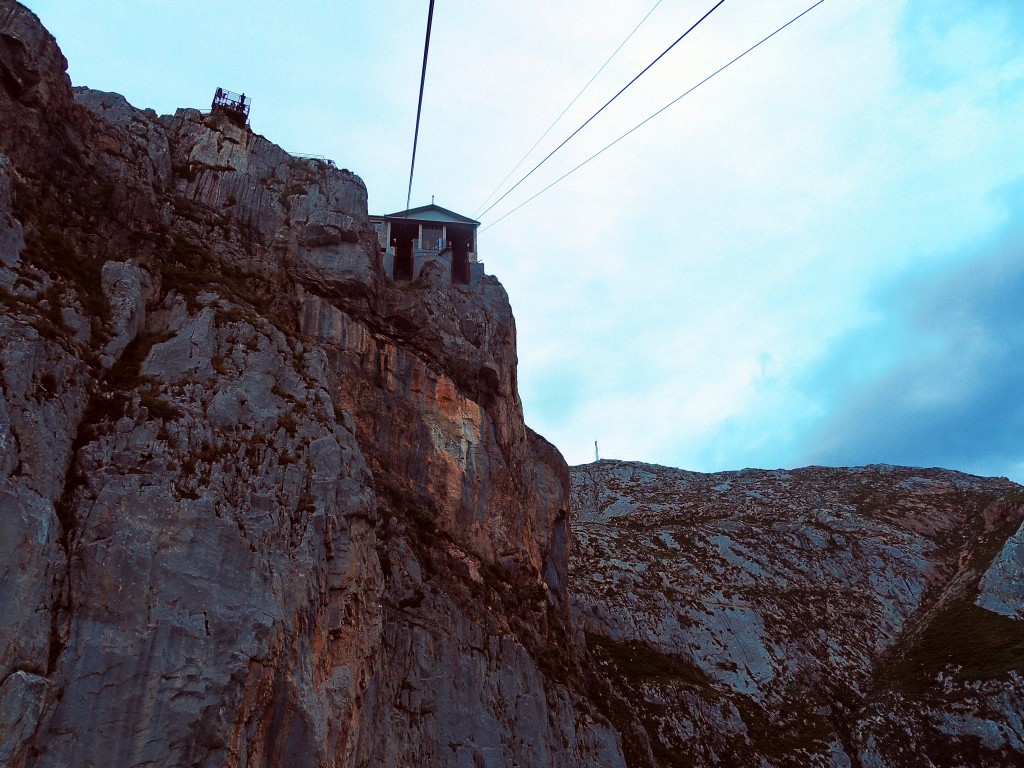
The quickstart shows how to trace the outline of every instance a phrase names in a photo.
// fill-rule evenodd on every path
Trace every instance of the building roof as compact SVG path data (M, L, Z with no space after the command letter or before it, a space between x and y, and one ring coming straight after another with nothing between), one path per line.
M470 224L474 226L479 226L480 222L461 215L437 205L432 204L411 209L407 211L403 210L373 218L397 219L399 220L406 219L449 223Z

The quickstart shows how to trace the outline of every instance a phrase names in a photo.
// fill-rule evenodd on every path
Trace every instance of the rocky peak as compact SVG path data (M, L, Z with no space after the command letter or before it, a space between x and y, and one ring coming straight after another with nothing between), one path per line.
M5 3L0 10L0 61L0 84L10 98L30 108L61 111L70 106L70 81L66 74L67 62L55 41L31 11L17 3Z

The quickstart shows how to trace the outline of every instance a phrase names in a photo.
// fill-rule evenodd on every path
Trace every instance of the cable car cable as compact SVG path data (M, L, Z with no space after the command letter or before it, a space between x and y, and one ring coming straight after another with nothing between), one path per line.
M417 146L426 73L433 13L434 7L434 0L430 0L429 6L420 84L414 136L414 140L407 197L407 203L404 216L407 218L410 203Z
M603 111L681 41L726 1L719 0L716 4L685 32L670 45L617 93L581 125L532 169L485 210L480 215L486 215L491 209L497 205L545 163Z
M606 146L570 170L529 198L502 216L481 229L480 232L487 230L523 207L593 160L678 102L701 86L775 36L807 14L826 0L818 0L814 4L763 39L708 76Z
M491 199L517 170L558 123L561 119L577 101L646 21L663 0L658 0L654 5L633 29L576 95L554 120L549 126L517 163L499 183L478 208L474 216L478 215L480 210L484 208Z

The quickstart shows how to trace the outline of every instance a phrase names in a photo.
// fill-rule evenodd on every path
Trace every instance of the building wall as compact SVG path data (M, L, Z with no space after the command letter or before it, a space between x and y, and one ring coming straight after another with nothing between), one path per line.
M389 278L394 279L394 270L396 250L391 244L391 225L389 220L369 218L374 227L382 250L382 262L385 273ZM413 280L418 278L426 260L435 259L443 261L447 269L447 274L451 275L452 255L451 250L442 252L435 248L422 248L423 241L417 238L413 243ZM484 274L484 264L478 260L476 249L476 232L474 232L472 249L468 254L470 265L470 287L477 285ZM441 228L441 223L422 221L424 231L429 227Z

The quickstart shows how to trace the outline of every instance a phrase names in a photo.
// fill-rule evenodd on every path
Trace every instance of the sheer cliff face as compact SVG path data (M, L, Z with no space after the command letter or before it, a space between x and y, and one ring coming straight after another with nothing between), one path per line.
M517 391L514 323L505 293L493 277L471 290L452 285L443 264L430 262L412 285L390 284L366 218L366 191L359 178L328 163L294 158L261 136L190 109L165 117L136 109L116 94L71 88L57 44L29 11L11 0L0 0L0 707L0 766L598 766L703 765L812 766L1019 765L1024 757L1024 587L1024 498L1019 485L943 471L884 467L700 474L638 464L602 462L569 472L557 450L525 426Z
M658 765L883 766L1020 765L1024 759L1024 599L1020 524L1024 514L1024 489L1004 479L985 479L948 471L875 466L851 469L748 470L707 475L645 464L605 461L573 469L573 611L601 668L635 704L630 712L611 712L612 716L641 715Z
M517 392L514 324L506 294L492 277L470 293L433 263L413 285L397 286L384 279L375 238L366 224L366 190L358 177L322 162L296 159L259 136L193 110L162 118L115 95L70 87L58 46L32 14L17 3L0 0L0 581L0 763L7 766L133 765L622 765L617 736L581 695L587 676L572 642L566 588L569 476L559 452L525 427Z

